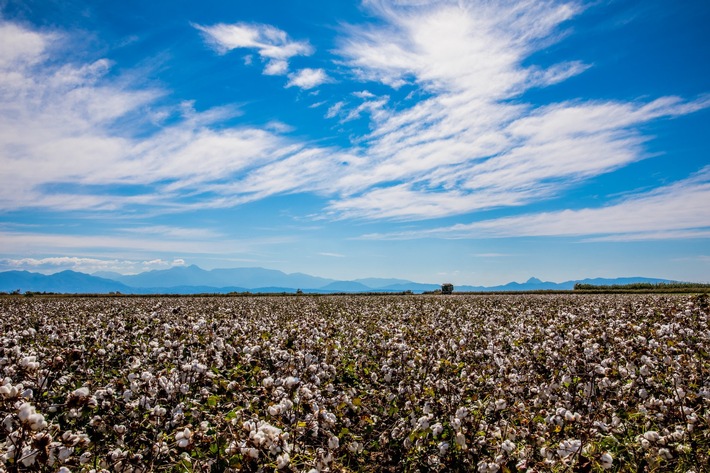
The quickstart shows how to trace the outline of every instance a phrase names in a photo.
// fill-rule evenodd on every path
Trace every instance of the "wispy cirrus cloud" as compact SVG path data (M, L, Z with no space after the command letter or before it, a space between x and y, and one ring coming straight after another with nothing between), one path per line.
M322 256L340 258L344 258L345 256L344 254L328 252L319 252L318 255Z
M308 41L293 41L286 32L270 25L255 23L245 23L225 24L221 23L209 26L195 25L193 26L203 33L205 40L221 54L223 54L235 49L254 49L265 62L264 75L285 75L288 71L288 60L295 56L308 56L314 53L314 49Z
M167 109L171 124L157 126L149 120L156 110L167 110L159 102L166 95L163 90L143 88L127 80L110 78L112 64L104 58L88 64L61 63L55 40L62 34L34 31L8 22L0 22L0 36L6 44L17 44L16 49L0 48L0 141L3 172L0 176L0 210L35 208L62 210L113 210L132 207L174 209L230 206L263 197L228 187L229 195L205 192L206 187L236 179L254 181L248 188L256 188L268 162L298 160L305 146L283 136L291 129L286 125L273 122L262 128L247 126L220 127L220 123L238 116L239 111L226 106L196 113L189 102ZM311 155L324 156L317 149Z
M561 82L592 67L575 60L549 66L524 65L531 55L562 37L562 25L584 9L574 2L421 2L414 4L384 1L366 3L384 21L376 25L350 27L340 43L339 51L357 78L363 81L374 81L397 88L407 84L426 92L430 97L403 108L382 108L372 118L372 132L362 140L365 164L342 179L342 187L351 191L331 201L328 208L334 218L421 220L499 207L518 206L552 197L580 181L609 172L647 157L643 145L649 138L638 127L658 118L683 115L710 106L708 96L689 100L667 96L648 101L591 101L580 98L538 107L519 100L525 91Z
M43 230L31 231L0 231L0 239L3 243L3 251L7 254L58 254L73 255L78 253L82 256L88 254L128 254L132 260L150 255L194 255L222 257L255 251L259 248L282 244L292 240L290 236L251 238L244 239L195 234L172 234L163 230L159 234L161 238L156 238L156 233L141 234L137 232L107 231L99 235L49 232Z
M230 207L287 193L313 193L327 199L322 216L334 219L419 220L467 214L486 209L520 206L555 196L586 179L610 172L646 157L645 144L649 139L640 126L660 118L680 116L710 106L708 96L688 99L671 97L633 101L587 100L580 98L539 106L520 99L526 91L568 79L590 66L573 60L545 67L527 64L532 55L562 37L563 24L583 10L577 3L541 2L471 2L367 2L379 19L376 24L345 27L336 52L342 59L340 66L360 81L379 81L377 88L358 84L352 95L363 102L346 109L345 99L337 101L325 114L343 123L368 115L371 121L369 134L353 137L353 147L326 147L286 137L288 126L234 126L239 111L229 107L196 112L188 101L176 108L159 105L167 92L112 78L112 62L102 59L87 64L63 63L56 49L67 46L53 40L60 34L35 31L6 22L0 24L0 35L24 53L0 49L0 141L4 149L0 179L0 210L27 208L101 210L133 208L179 211L200 208ZM196 26L219 52L245 47L256 51L273 71L280 70L277 62L314 52L307 42L291 40L282 30L266 25L240 23L233 25ZM303 69L289 75L290 85L308 90L330 80L323 69ZM371 92L384 86L409 86L424 99L395 101ZM158 111L171 117L156 124L147 119Z
M29 270L34 272L51 273L66 270L72 270L90 274L101 271L108 271L123 274L135 274L146 271L162 269L185 265L185 261L179 258L168 260L159 259L145 260L111 259L68 256L58 257L6 259L0 259L0 270Z
M710 208L707 204L710 200L710 167L706 167L694 176L679 182L650 191L630 196L616 203L596 208L570 209L558 211L535 213L415 231L364 235L364 239L396 239L437 238L455 239L468 238L536 237L582 237L587 241L637 241L642 240L704 238L710 237Z

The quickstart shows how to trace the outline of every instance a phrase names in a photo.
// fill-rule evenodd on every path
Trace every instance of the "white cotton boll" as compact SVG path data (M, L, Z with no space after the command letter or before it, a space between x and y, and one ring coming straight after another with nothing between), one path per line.
M280 409L278 405L272 405L267 408L268 413L272 416L276 416L280 413Z
M494 462L488 462L482 461L478 463L477 467L477 471L480 473L496 473L500 468L498 464Z
M338 437L334 436L331 436L328 440L328 448L332 450L337 449L339 446L339 441Z
M436 423L430 428L432 429L432 433L435 438L443 431L443 427L441 423Z
M600 458L600 464L604 469L608 469L612 468L613 464L613 458L610 453L606 452Z
M495 409L497 410L501 410L506 408L507 406L507 401L504 399L498 399L495 403Z
M58 455L58 459L62 462L66 461L69 458L73 452L73 447L69 447L61 446L59 450Z
M670 451L666 448L660 448L658 452L660 456L667 460L671 459L672 457L672 455Z
M13 431L13 420L12 416L8 414L3 420L2 425L3 429L8 433L14 432Z
M32 449L28 446L23 447L19 461L21 463L25 466L30 466L34 464L39 451Z
M284 383L287 388L291 388L298 384L300 380L296 377L290 376L285 379Z
M253 421L249 420L247 421L246 421L242 424L242 428L247 431L252 431L256 430L256 425Z
M258 459L259 455L259 450L255 448L241 448L241 454L249 457L253 459Z
M429 426L429 419L427 416L423 416L418 419L418 428L422 430L427 429Z
M186 448L191 443L192 431L188 428L186 428L176 434L175 438L177 442L178 447L182 448Z
M347 447L348 449L351 453L361 453L363 449L363 445L356 441L352 441L354 442L349 443Z
M337 420L337 418L334 414L329 412L322 413L322 417L324 421L327 425L331 426L335 424Z
M515 445L511 440L507 439L501 444L501 448L507 453L510 453L515 450Z
M691 452L692 450L692 448L688 445L684 444L680 444L676 446L676 451L682 454L686 454Z
M88 397L90 393L90 391L88 387L82 387L78 389L77 389L71 393L72 398L73 397L80 398L80 399Z
M267 388L272 387L274 383L274 379L270 376L265 378L262 380L262 386L266 387Z
M36 362L36 356L28 356L23 358L22 358L19 363L20 366L25 369L29 371L33 371L39 368L40 363Z
M72 473L70 469L64 466L61 466L57 472L58 473Z
M19 409L18 416L21 422L25 422L30 416L36 412L34 406L28 403L23 403L20 407Z
M459 408L458 408L455 414L455 416L457 420L461 420L465 418L468 414L468 409L464 408L466 407L461 407Z
M438 444L439 452L439 454L440 456L444 456L450 447L450 444L447 442L443 441Z
M48 425L44 418L42 414L34 413L29 416L27 420L30 425L31 430L36 431L45 429Z
M293 402L289 399L283 399L280 403L280 404L282 411L286 411L292 409L293 405Z
M559 448L558 446L557 452L560 457L565 458L570 456L580 451L581 445L581 441L576 439L569 439L560 443Z
M457 445L464 449L466 448L466 439L463 433L459 432L456 435L455 440Z
M290 456L287 452L277 456L276 461L276 466L278 469L282 469L287 467L289 465L290 461Z
M656 442L659 440L660 436L658 432L654 431L648 431L643 434L643 437L647 440L651 442Z

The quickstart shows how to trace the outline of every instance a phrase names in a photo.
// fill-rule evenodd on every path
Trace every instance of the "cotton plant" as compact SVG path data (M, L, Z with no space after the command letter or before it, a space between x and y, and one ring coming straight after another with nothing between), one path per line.
M444 298L425 296L355 297L113 298L109 299L43 298L0 300L4 315L0 325L0 466L60 470L146 471L146 464L158 468L306 471L405 469L426 471L547 471L588 465L597 472L647 464L669 470L707 463L710 390L705 357L709 340L707 304L693 296L513 296Z

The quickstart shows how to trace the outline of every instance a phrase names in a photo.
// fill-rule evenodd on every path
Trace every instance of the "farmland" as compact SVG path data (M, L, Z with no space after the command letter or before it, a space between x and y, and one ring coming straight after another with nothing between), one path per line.
M0 471L258 471L480 471L702 471L710 462L710 334L707 299L697 295L352 296L153 298L7 297L0 298Z

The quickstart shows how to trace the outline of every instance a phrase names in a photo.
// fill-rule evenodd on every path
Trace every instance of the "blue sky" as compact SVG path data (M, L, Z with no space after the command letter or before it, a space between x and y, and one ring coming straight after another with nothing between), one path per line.
M361 2L307 1L134 1L116 2L4 0L0 6L0 270L24 269L49 273L66 269L131 273L193 263L205 268L257 266L335 278L398 277L416 281L490 285L534 277L556 281L590 277L643 276L710 282L710 52L710 2L602 1L597 2L368 0Z

